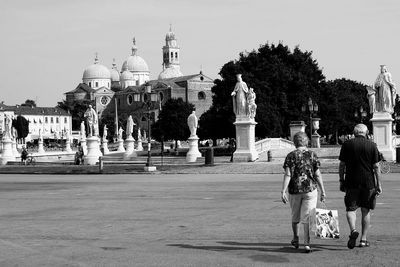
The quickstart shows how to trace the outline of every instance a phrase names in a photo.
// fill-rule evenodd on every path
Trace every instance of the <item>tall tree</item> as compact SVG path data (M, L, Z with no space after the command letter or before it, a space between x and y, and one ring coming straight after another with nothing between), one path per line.
M158 121L152 125L152 137L159 141L163 138L165 140L185 140L189 137L190 133L189 129L187 125L187 118L195 108L193 104L187 103L180 98L177 99L171 99L167 100L163 106L161 111L158 117Z
M259 49L248 53L241 53L238 60L229 62L224 65L219 73L223 80L217 79L212 90L214 94L212 108L200 118L200 132L209 138L234 136L234 127L218 127L216 131L212 132L208 129L202 129L211 125L219 125L222 120L231 125L234 121L234 115L232 109L232 99L230 95L236 83L236 74L241 73L244 80L249 87L253 87L256 94L257 112L255 120L257 121L256 136L261 138L268 137L285 137L289 135L289 125L291 120L298 120L301 113L301 106L306 103L308 98L319 99L320 84L326 80L316 61L312 57L312 52L303 52L297 47L292 51L282 44L275 45L264 44ZM229 134L224 132L229 129Z
M12 122L12 126L16 129L17 133L17 138L20 139L26 138L29 133L29 121L24 117L20 115L19 114Z

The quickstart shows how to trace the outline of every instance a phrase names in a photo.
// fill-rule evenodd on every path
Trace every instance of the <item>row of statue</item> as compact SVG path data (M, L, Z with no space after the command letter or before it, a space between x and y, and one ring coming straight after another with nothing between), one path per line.
M367 86L367 94L369 102L370 112L372 114L378 112L386 112L393 115L397 92L396 91L396 86L392 79L391 75L388 71L386 65L381 65L381 70L375 82L372 86Z

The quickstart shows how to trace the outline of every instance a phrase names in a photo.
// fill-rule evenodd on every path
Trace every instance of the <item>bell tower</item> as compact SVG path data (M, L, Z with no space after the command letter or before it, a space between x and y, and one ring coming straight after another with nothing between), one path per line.
M168 33L166 34L165 41L166 42L162 49L163 51L163 70L164 70L171 67L173 68L180 69L180 62L179 64L180 56L180 49L177 43L177 40L173 31L172 33L172 27L170 24L170 28Z

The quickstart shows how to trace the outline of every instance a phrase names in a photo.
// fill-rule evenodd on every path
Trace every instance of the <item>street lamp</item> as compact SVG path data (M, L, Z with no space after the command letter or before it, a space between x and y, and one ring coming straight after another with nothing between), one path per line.
M151 117L151 111L153 106L152 103L157 101L157 94L152 92L152 88L151 85L146 84L145 87L144 101L144 105L147 109L148 119L147 118L148 126L148 153L147 162L145 167L145 171L155 171L156 167L152 164L151 151L151 127L150 123Z
M317 103L315 102L310 98L309 97L307 104L302 106L302 112L306 112L308 109L309 114L310 132L310 145L311 147L312 131L313 131L312 118L315 113L317 113L319 108Z
M360 123L363 123L364 118L367 116L367 112L364 110L362 106L360 106L359 110L356 109L354 113L355 118L361 117L360 118Z

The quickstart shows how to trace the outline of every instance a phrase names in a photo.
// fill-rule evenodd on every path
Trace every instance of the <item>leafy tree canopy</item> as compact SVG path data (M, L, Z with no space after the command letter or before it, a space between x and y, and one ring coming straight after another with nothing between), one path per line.
M257 112L255 120L257 121L256 136L261 138L268 137L287 137L289 132L289 125L291 120L298 120L301 113L301 106L306 103L309 97L319 100L320 96L320 84L326 80L317 63L312 57L312 52L303 52L297 47L292 51L282 44L275 45L264 44L259 49L248 53L241 53L238 60L229 62L224 65L219 73L222 78L215 81L215 85L212 89L213 95L213 107L200 118L200 133L205 135L201 137L215 138L234 136L234 127L223 127L233 123L235 118L232 109L232 101L231 94L236 82L236 74L241 73L244 81L253 88L257 96ZM222 125L211 130L212 125Z
M75 130L79 130L81 122L84 121L84 114L87 109L89 105L94 105L93 101L89 100L77 100L71 103L70 103L65 100L61 102L58 102L57 107L58 107L66 111L69 111L72 117L72 129Z
M29 133L29 121L24 117L20 115L18 117L12 121L12 126L16 129L17 133L17 138L19 139L26 138L26 137Z
M158 121L152 125L152 137L159 141L163 138L165 140L185 140L189 137L190 133L189 129L187 125L187 118L195 108L193 104L187 103L180 98L176 99L170 99L166 101L161 110L158 117Z
M35 101L30 99L28 99L22 104L20 105L23 106L35 107L37 106Z

